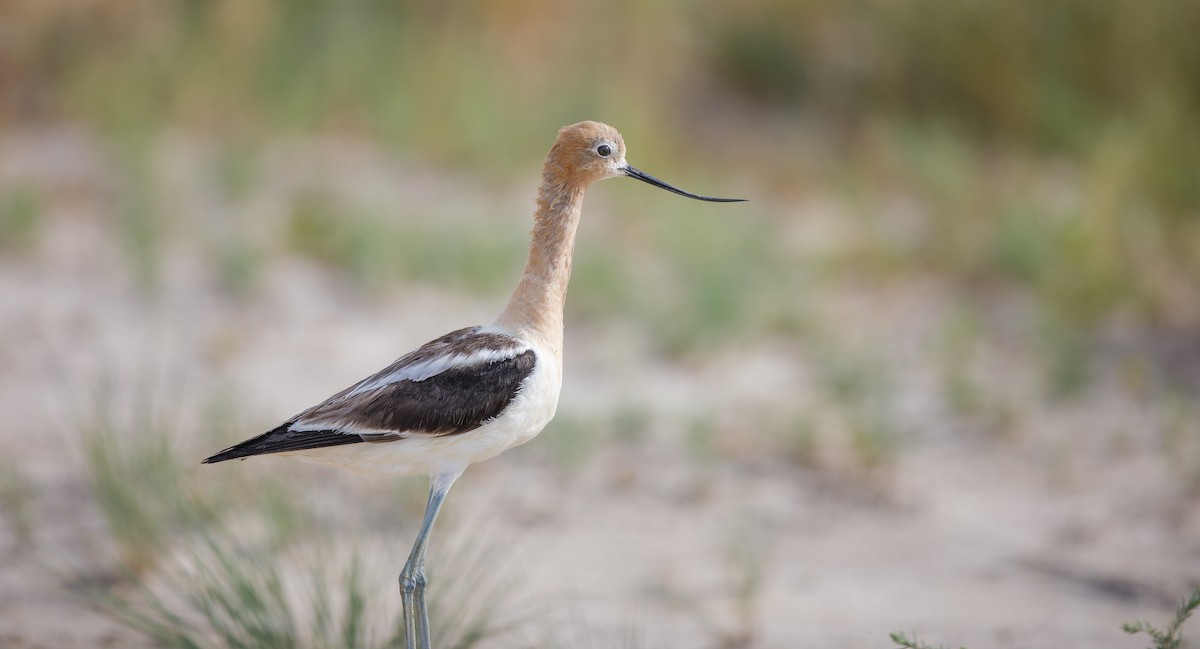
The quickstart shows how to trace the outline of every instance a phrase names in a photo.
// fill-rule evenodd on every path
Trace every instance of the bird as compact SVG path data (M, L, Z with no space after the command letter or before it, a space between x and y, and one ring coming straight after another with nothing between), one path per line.
M223 450L203 460L207 464L268 454L291 456L371 475L429 475L429 495L422 523L399 579L408 649L430 649L425 559L432 529L448 490L470 464L483 461L534 438L554 418L563 381L564 307L585 191L593 182L614 177L633 178L681 196L708 202L742 202L746 199L718 198L687 192L628 165L624 140L616 129L600 122L584 121L561 128L543 163L527 263L508 303L492 323L458 329L425 344L372 375L291 418L274 429Z

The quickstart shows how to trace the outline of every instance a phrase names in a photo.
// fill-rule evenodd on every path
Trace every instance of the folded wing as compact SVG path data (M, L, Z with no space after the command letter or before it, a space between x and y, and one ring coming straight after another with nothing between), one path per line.
M474 430L502 413L519 391L524 380L531 374L537 361L534 352L526 344L508 335L473 327L452 332L417 349L381 371L300 414L275 429L234 446L204 460L209 463L262 454L302 450L366 442L390 442L418 435L433 436L455 435Z

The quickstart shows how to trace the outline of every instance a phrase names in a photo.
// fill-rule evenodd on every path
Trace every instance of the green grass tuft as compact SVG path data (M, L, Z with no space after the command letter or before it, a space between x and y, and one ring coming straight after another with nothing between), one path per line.
M920 640L915 634L911 637L901 632L892 632L889 636L896 645L904 649L947 649L942 645L930 645Z
M1189 596L1185 597L1179 606L1173 619L1167 627L1161 630L1147 622L1141 621L1123 624L1122 628L1126 633L1133 634L1144 633L1150 636L1153 642L1153 649L1180 649L1183 639L1181 628L1184 623L1200 606L1200 588L1196 588Z
M312 511L316 491L330 488L328 483L289 482L286 474L246 475L236 472L221 480L217 474L237 467L199 467L194 458L184 459L173 440L183 437L176 419L179 408L158 402L158 385L144 382L123 392L103 385L78 421L96 504L103 514L117 557L108 572L118 579L85 579L88 600L104 613L170 649L323 649L329 647L380 649L402 647L404 638L397 581L401 563L368 570L360 544L333 547L334 539L348 538L347 527L371 520L395 520L395 501L389 496L374 504L366 501L349 520L322 526L319 512ZM472 524L470 534L458 535L452 517L444 517L436 535L443 540L431 555L429 600L439 646L470 649L504 635L528 619L520 610L520 572L492 553L511 544L496 543ZM227 404L217 401L222 410L208 420L221 426L235 423ZM409 538L414 529L398 530L399 539ZM19 493L13 488L3 488L0 496ZM390 550L384 560L396 560Z
M148 383L136 388L138 395L132 402L124 403L110 386L103 386L97 391L89 408L78 416L78 426L94 496L118 551L120 571L136 575L148 573L157 565L177 528L197 525L210 513L191 492L173 442L177 437L177 424L153 399L154 390Z

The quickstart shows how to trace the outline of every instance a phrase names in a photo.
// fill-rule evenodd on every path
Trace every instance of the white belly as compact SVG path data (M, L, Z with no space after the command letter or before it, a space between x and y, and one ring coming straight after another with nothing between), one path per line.
M305 460L342 467L364 475L433 475L464 468L469 464L489 459L512 447L525 443L542 431L555 414L561 386L561 367L554 356L535 347L536 364L516 395L501 414L478 428L461 434L439 436L417 435L395 441L375 443L368 442L282 453Z

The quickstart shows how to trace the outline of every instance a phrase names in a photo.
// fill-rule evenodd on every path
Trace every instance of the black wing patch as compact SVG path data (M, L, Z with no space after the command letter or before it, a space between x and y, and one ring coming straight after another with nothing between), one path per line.
M516 395L521 384L534 368L535 356L531 349L510 358L466 367L453 367L421 381L399 381L356 396L348 401L354 407L348 410L343 404L329 403L305 413L303 419L320 421L336 420L341 428L401 437L408 433L419 433L438 436L460 434L473 430L501 413Z

